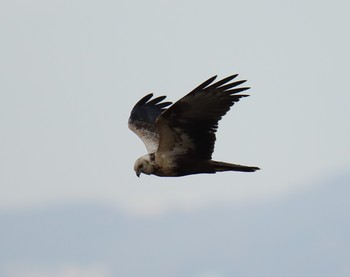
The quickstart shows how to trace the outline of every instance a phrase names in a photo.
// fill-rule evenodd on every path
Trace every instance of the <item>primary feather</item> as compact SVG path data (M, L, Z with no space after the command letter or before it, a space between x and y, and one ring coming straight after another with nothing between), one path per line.
M227 84L230 81L237 77L237 75L233 75L213 84L211 83L216 79L216 75L193 90L188 94L179 100L169 108L158 118L157 123L160 134L160 141L159 152L166 152L177 146L182 148L183 153L194 156L201 159L211 159L216 138L215 134L218 127L218 122L226 113L234 103L239 101L241 97L249 96L244 94L235 95L250 88L248 87L234 88L245 82L245 80ZM183 143L173 138L177 136L187 137L187 143Z
M215 161L211 160L216 138L215 134L217 130L219 121L227 112L235 102L248 95L239 93L250 88L248 87L239 87L245 80L231 82L239 75L235 74L214 83L216 75L201 84L185 96L173 104L169 102L162 102L166 96L157 97L151 100L153 94L149 94L144 97L134 106L129 119L129 128L139 136L146 146L149 154L137 160L135 164L135 171L139 177L139 173L154 174L160 176L181 176L200 173L214 173L220 171L237 171L252 172L260 168Z
M145 145L147 149L148 153L152 153L156 151L158 147L159 141L159 134L156 125L156 120L159 115L164 111L166 107L172 104L171 102L162 102L167 96L161 96L149 101L153 96L152 92L137 102L133 108L130 115L128 123L129 128L136 134L138 135Z

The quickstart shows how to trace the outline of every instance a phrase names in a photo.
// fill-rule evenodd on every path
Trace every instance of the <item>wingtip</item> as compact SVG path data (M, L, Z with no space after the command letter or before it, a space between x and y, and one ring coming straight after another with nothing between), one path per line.
M260 170L260 168L258 167L253 166L249 166L248 168L247 166L247 172L254 172Z
M153 97L153 93L150 93L148 94L139 100L135 105L136 106L142 105L146 103Z
M225 78L224 78L219 82L227 83L236 78L239 74L235 74L231 75Z
M228 78L232 78L233 79L239 76L239 74L233 74L233 75L226 77Z
M215 76L210 77L208 80L203 83L203 84L206 83L207 83L207 85L211 84L213 81L217 79L218 75L213 75Z
M164 96L160 96L155 98L148 102L148 104L154 105L159 103L165 99L167 97L163 95Z
M150 99L151 98L152 98L154 94L153 93L149 93L143 97L143 99L146 98ZM147 101L148 101L148 100L147 99Z
M251 88L249 87L244 87L240 88L236 88L229 90L226 91L232 95L245 91Z

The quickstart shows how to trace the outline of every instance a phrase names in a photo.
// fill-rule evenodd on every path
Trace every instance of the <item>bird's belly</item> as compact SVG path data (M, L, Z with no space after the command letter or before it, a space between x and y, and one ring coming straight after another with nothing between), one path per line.
M156 160L155 160L158 167L157 168L155 175L162 176L177 176L177 169L176 171L177 166L174 160L171 156L165 154L159 155L156 154Z

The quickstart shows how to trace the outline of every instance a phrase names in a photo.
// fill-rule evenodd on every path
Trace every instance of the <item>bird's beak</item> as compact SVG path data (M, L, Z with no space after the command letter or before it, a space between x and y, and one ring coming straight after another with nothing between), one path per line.
M140 177L141 171L138 170L136 173L137 177Z

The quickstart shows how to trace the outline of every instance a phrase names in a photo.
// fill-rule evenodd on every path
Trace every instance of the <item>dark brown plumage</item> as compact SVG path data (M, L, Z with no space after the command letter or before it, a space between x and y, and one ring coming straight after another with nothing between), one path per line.
M185 96L166 109L170 102L161 102L166 96L159 97L150 101L152 94L147 95L138 102L133 109L129 121L129 127L144 141L149 153L136 161L135 166L136 173L154 174L160 176L181 176L202 173L214 173L220 171L237 171L252 172L260 168L213 161L211 160L216 138L215 134L218 127L218 122L227 112L233 104L248 95L239 93L250 88L248 87L237 87L246 81L229 82L238 76L233 75L215 83L216 76L209 79L197 87Z

